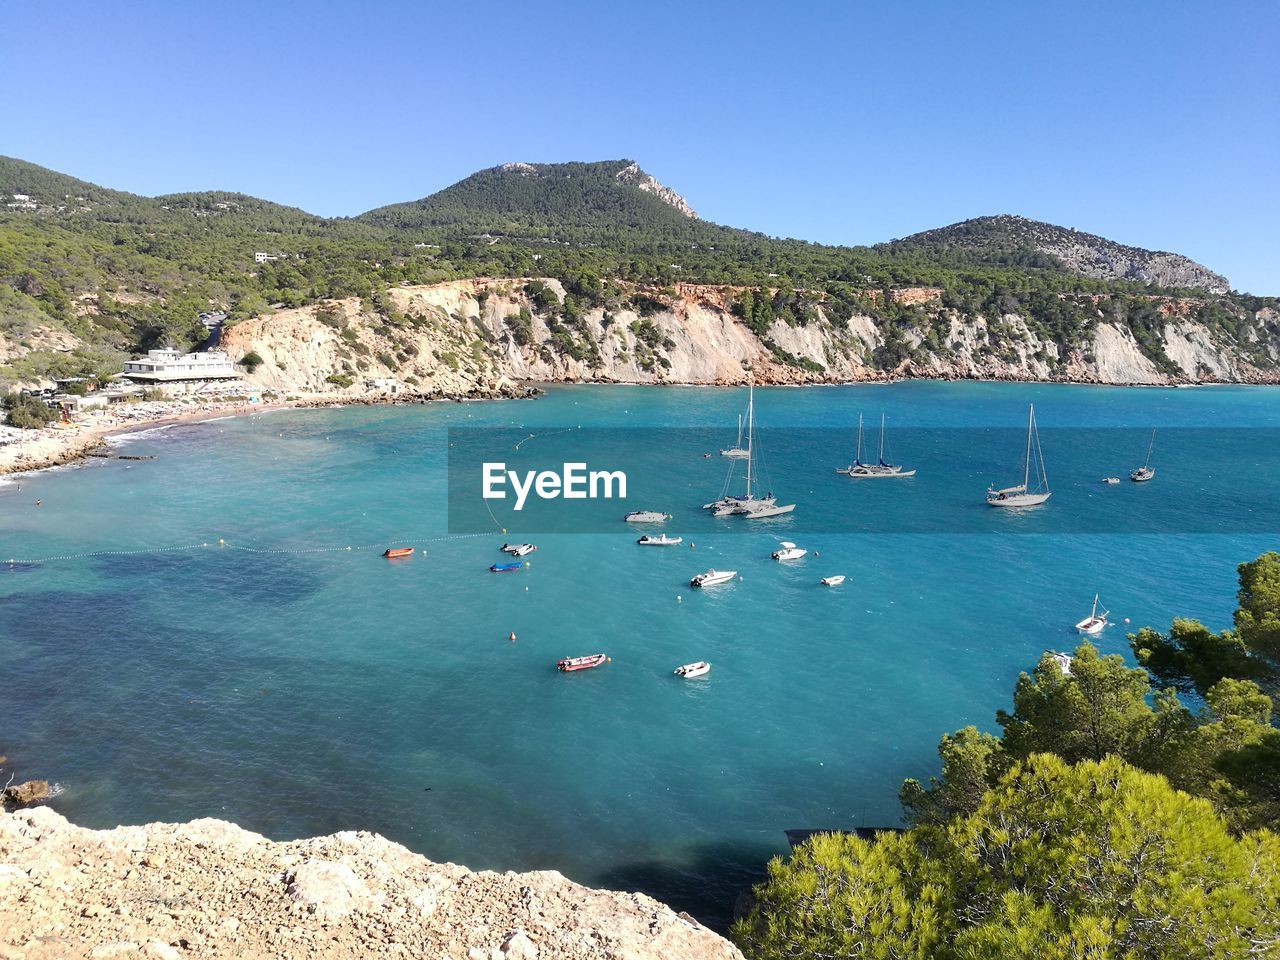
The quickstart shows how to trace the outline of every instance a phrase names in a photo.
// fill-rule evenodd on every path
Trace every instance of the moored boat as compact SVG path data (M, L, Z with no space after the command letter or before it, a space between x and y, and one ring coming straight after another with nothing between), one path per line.
M1045 503L1051 496L1034 416L1034 404L1029 406L1029 415L1024 463L1024 479L1021 484L1001 489L988 488L986 495L986 503L991 506L1014 508L1035 506ZM1031 488L1031 473L1033 461L1037 466L1037 484L1035 488Z
M671 518L671 515L659 511L643 510L639 510L630 512L623 517L624 521L634 523L659 523Z
M699 661L678 667L673 671L674 675L685 679L689 679L704 676L709 672L711 666L709 662L703 661Z
M672 537L665 534L655 535L644 535L635 542L640 545L666 546L682 544L683 540L682 537L676 536Z
M537 546L530 543L524 543L505 547L503 551L517 557L522 557L537 550Z
M844 583L846 579L846 575L834 575L820 579L820 584L827 586L837 586Z
M807 554L807 550L803 548L799 548L795 543L787 541L782 541L779 546L778 550L772 552L771 557L776 561L785 561L799 559Z
M1131 482L1147 482L1154 478L1155 474L1155 470L1150 467L1150 460L1152 449L1154 442L1155 430L1153 429L1150 438L1146 458L1143 465L1133 471L1130 475Z
M594 668L612 661L611 658L602 653L590 655L560 659L557 663L557 669L562 672L573 672Z
M513 572L523 569L526 564L522 561L517 562L495 563L489 567L489 571L494 573Z
M1075 629L1080 633L1086 635L1095 635L1101 632L1108 624L1109 611L1104 609L1099 615L1098 610L1099 596L1095 594L1092 609L1089 616L1075 625Z
M1106 485L1114 485L1120 483L1120 479L1118 477L1110 476L1102 478L1100 482Z
M704 573L698 574L691 578L690 587L698 588L722 584L733 580L737 575L737 571L718 571L714 569L710 569Z
M393 559L407 557L413 554L415 548L411 547L403 547L401 548L389 548L381 555L385 558Z

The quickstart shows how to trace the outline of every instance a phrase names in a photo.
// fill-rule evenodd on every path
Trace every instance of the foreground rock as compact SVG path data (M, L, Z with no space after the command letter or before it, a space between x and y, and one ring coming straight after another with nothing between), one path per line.
M6 787L0 795L0 801L7 805L22 806L47 799L50 795L50 787L48 782L43 780L31 780L19 784Z
M574 884L555 872L497 874L434 863L374 834L349 832L280 844L216 819L95 831L76 827L47 807L0 815L0 960L43 960L47 958L168 958L188 957L293 958L422 957L434 960L554 960L561 957L612 960L742 960L736 948L696 922L643 895L597 891Z

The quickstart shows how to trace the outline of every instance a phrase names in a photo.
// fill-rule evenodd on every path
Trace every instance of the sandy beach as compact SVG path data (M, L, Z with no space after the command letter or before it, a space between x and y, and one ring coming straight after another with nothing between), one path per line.
M289 407L317 405L317 398L300 398L295 400L267 403L252 403L247 400L221 401L165 400L123 405L85 415L72 422L53 425L39 429L21 429L0 425L0 475L28 472L73 462L99 447L112 435L173 424L194 422L217 417L241 415Z

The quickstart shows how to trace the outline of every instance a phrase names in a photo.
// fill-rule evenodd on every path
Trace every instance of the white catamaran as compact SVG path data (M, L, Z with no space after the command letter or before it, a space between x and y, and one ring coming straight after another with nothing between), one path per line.
M1143 466L1134 470L1130 475L1130 480L1134 482L1144 482L1149 481L1155 477L1155 470L1150 467L1150 460L1152 449L1154 443L1155 429L1153 428L1149 442L1146 458Z
M1006 507L1026 507L1040 505L1047 501L1051 496L1034 416L1034 405L1030 404L1026 447L1024 458L1024 480L1021 484L1001 489L988 488L985 501L991 506ZM1033 456L1037 465L1038 480L1035 489L1030 487Z
M882 413L878 460L876 464L862 463L861 452L863 425L863 415L859 414L857 437L854 462L846 468L837 468L836 472L854 478L887 478L894 477L903 478L914 477L916 469L906 470L901 466L886 462L884 458L885 448L885 417Z
M720 499L704 505L704 509L710 509L716 517L740 515L750 519L762 519L790 513L795 510L795 504L779 505L770 492L761 498L753 493L753 466L756 455L754 440L754 379L749 382L749 395L747 412L745 490L742 495L727 495L727 489L732 480L732 469L726 482L725 495Z

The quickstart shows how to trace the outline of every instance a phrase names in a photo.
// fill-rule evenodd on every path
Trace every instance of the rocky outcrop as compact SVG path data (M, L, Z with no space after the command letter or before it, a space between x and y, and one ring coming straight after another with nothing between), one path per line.
M433 863L377 835L351 832L279 844L220 820L201 820L179 825L154 824L95 831L75 827L47 807L0 816L0 959L45 960L70 957L172 960L177 957L295 958L361 958L373 956L454 960L742 960L737 948L696 922L643 895L591 890L552 872L516 873L473 872L455 865Z
M697 215L682 196L674 190L662 184L653 177L641 170L636 162L632 161L615 174L615 179L621 184L633 186L657 197L665 203L689 218L697 218Z
M19 784L7 786L0 795L0 803L19 807L31 804L47 799L51 794L51 789L49 783L43 780L31 780Z
M1075 346L1056 343L1023 315L969 316L947 307L935 287L889 291L888 300L915 310L915 324L893 330L906 346L897 356L886 356L886 329L874 316L860 311L838 320L818 296L805 322L775 321L759 335L732 311L741 288L688 284L667 288L633 288L569 319L558 306L567 293L554 278L532 282L546 289L539 303L526 279L477 279L391 289L392 314L367 314L356 300L281 311L239 324L225 331L223 343L235 358L255 352L263 361L248 378L258 386L281 393L321 393L350 398L394 390L432 396L496 395L528 382L579 382L731 384L743 383L750 368L760 382L788 384L868 381L902 377L1150 384L1203 381L1276 382L1276 360L1258 365L1258 347L1272 338L1262 326L1240 344L1194 319L1201 302L1151 297L1165 319L1160 337L1164 356L1151 354L1124 323L1104 321L1100 304L1085 296L1081 302L1099 318L1089 333ZM886 298L883 291L867 291L872 306Z

